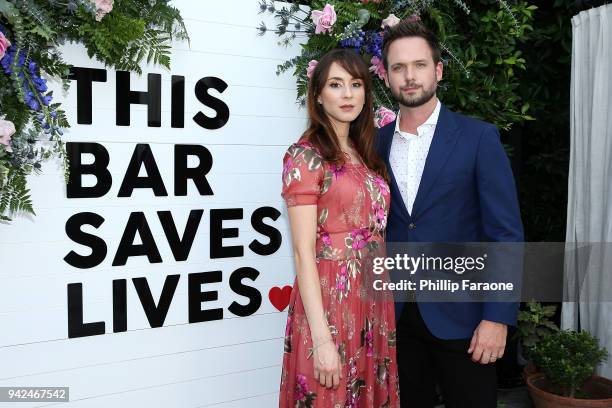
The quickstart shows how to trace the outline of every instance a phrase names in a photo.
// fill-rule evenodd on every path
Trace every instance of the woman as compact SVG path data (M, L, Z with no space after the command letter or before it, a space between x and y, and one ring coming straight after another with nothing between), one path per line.
M310 79L307 99L310 124L300 140L289 148L284 158L282 195L288 207L297 276L289 304L279 402L281 407L318 407L322 408L349 407L399 407L399 395L395 349L395 323L392 297L373 291L371 281L385 276L372 276L372 258L384 255L384 231L389 204L389 191L385 166L374 151L374 127L371 84L368 68L354 51L337 49L329 52L321 58Z

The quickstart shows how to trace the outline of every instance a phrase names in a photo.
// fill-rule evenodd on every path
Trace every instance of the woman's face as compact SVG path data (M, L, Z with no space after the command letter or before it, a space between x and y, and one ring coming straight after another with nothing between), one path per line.
M334 126L350 123L358 117L364 107L365 99L365 92L363 80L355 78L335 61L330 67L327 78L321 91L317 98L317 103L321 104L325 112Z

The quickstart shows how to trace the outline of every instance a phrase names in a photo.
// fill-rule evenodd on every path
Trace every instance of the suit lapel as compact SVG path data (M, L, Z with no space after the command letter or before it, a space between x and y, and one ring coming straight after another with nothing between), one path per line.
M404 219L405 222L409 222L410 217L398 187L390 162L390 150L391 148L395 130L395 121L386 126L381 135L381 152L385 162L390 179L391 185L391 191L394 197L393 200L397 203L400 210L399 216Z
M440 171L447 161L456 144L458 138L459 130L451 112L442 104L434 134L426 160L422 176L413 207L412 218L417 217L426 207L426 198Z

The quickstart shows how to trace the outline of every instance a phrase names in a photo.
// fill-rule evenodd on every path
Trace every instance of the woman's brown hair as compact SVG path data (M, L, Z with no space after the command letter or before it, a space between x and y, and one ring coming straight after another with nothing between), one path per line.
M345 49L333 49L325 54L319 61L313 72L308 85L307 104L309 119L309 126L303 136L317 148L325 161L339 165L345 163L346 159L340 147L338 139L331 122L321 104L317 103L317 98L323 89L328 78L331 65L335 62L348 72L352 77L363 81L365 94L365 103L358 117L350 123L349 138L357 152L366 166L380 175L388 182L389 180L386 166L375 151L375 133L373 107L372 84L371 77L367 66L359 54L351 50Z

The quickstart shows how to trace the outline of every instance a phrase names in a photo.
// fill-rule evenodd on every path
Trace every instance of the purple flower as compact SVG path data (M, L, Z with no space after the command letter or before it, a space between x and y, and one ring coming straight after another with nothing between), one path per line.
M375 31L368 31L366 34L366 38L365 42L366 46L365 52L369 54L377 57L382 58L382 53L383 33Z
M34 99L30 99L27 103L30 108L31 109L37 111L40 109L40 104Z
M48 95L44 95L40 98L42 99L42 103L46 106L48 106L52 100L52 96Z
M16 47L12 46L8 49L8 51L0 61L0 63L2 66L5 72L6 73L10 75L13 72L11 68L12 61L14 57L15 52L15 48Z
M340 41L340 46L344 48L352 48L358 50L361 48L364 42L365 34L362 30L360 30L356 32L350 37Z
M47 82L45 79L41 78L33 78L33 83L34 83L37 90L37 91L42 92L46 92L48 88L47 86Z

